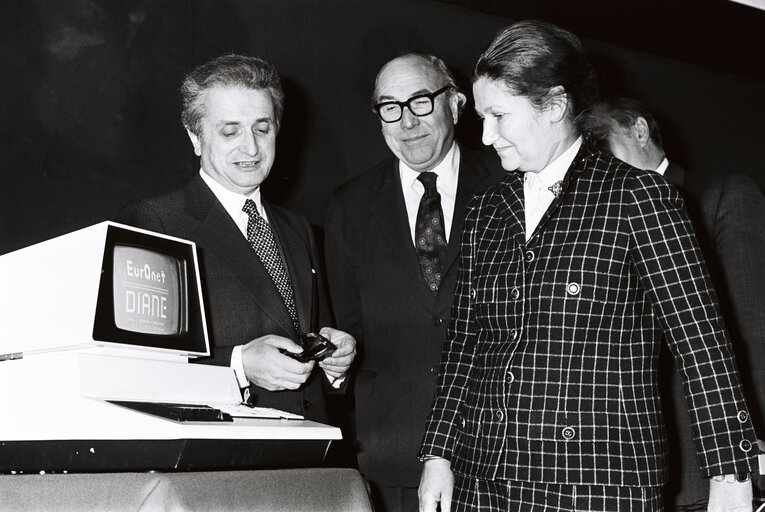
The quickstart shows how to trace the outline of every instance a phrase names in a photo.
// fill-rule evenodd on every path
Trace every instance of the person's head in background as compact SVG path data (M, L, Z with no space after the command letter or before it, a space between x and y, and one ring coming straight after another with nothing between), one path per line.
M662 138L658 125L648 108L636 99L623 97L596 102L586 117L585 127L600 144L605 149L621 160L639 169L655 171L663 161L665 156Z
M581 134L581 117L598 95L597 79L579 39L569 31L542 21L526 20L514 24L499 32L479 58L473 70L473 90L477 113L483 120L483 144L494 146L506 170L519 170L527 172L539 172L572 145Z
M283 111L284 95L280 77L276 69L269 62L256 57L237 55L223 55L199 66L185 76L181 89L183 101L182 121L191 141L203 171L230 191L247 195L256 190L267 177L274 162L276 136L279 130Z
M430 54L408 53L396 57L384 64L376 77L372 101L374 110L380 119L382 132L387 145L397 158L411 169L419 172L430 171L442 161L453 145L455 128L466 99L458 89L453 75L441 59Z

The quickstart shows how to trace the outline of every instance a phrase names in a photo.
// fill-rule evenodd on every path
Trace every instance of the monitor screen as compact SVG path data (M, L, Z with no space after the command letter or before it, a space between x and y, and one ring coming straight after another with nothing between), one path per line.
M107 230L93 332L94 341L167 350L199 355L208 353L204 321L203 302L198 292L199 286L193 245L112 224Z
M162 335L178 335L186 330L185 319L185 279L184 262L176 257L147 248L124 245L115 245L113 252L113 273L114 313L116 327L131 332Z

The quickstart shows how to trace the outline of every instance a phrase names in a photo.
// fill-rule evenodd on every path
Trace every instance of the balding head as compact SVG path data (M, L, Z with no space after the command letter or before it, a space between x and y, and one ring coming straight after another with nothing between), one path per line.
M454 78L442 60L430 55L411 53L396 57L385 64L377 75L373 97L373 106L388 103L395 110L397 103L401 108L401 118L392 122L381 121L381 127L386 143L399 160L414 170L427 172L439 164L451 148L454 140L454 129L466 100L465 96L457 90ZM415 114L407 104L413 98L417 98L419 104L432 102L432 112Z

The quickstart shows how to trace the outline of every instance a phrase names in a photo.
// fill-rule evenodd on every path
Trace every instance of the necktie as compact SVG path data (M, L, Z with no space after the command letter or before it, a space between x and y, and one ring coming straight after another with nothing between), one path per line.
M423 278L433 294L437 292L442 280L443 266L447 247L440 195L436 188L437 175L432 172L421 172L417 179L423 183L425 190L420 202L417 214L415 229L416 250Z
M280 256L274 235L269 225L259 213L255 201L247 199L243 208L244 212L248 214L247 236L250 244L267 270L278 290L290 314L296 332L300 332L297 316L293 290L288 273Z

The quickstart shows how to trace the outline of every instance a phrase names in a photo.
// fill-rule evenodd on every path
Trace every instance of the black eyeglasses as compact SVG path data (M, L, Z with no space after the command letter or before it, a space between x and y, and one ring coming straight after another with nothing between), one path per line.
M397 122L402 118L403 112L403 108L407 107L413 115L420 117L430 115L434 109L434 100L437 96L450 89L451 85L448 85L432 93L428 93L414 96L403 102L395 101L387 101L379 103L373 106L373 111L375 111L383 122L390 123Z

